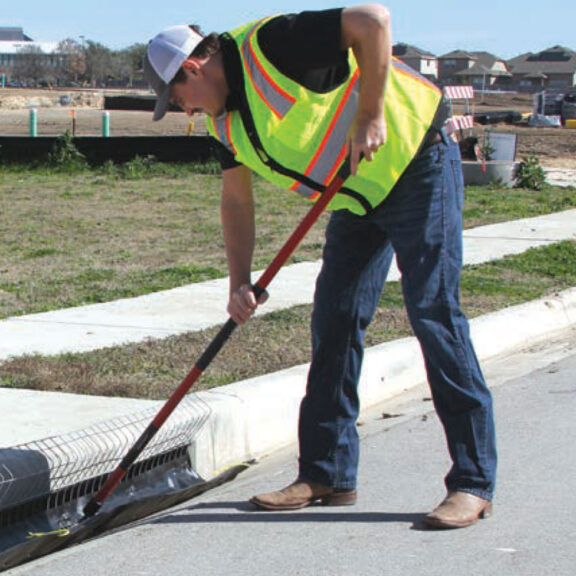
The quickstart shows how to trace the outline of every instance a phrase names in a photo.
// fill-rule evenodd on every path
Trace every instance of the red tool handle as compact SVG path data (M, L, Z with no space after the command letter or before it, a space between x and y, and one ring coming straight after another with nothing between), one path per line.
M106 499L111 495L122 480L132 465L214 358L237 326L234 319L230 318L221 329L189 372L156 415L152 422L145 430L100 489L83 508L84 517L90 517L97 513ZM338 192L350 174L350 161L348 157L339 171L288 239L276 256L253 286L256 297L262 294L324 210L330 201Z

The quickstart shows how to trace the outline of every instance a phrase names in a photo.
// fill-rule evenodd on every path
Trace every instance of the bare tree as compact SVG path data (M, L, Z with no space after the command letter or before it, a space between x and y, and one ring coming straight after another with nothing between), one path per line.
M55 72L59 81L67 83L86 80L93 86L109 85L113 82L117 85L132 86L135 80L141 80L142 76L143 60L146 49L146 44L133 44L122 50L113 51L104 45L91 40L85 40L81 43L72 38L66 38L59 43L55 52L58 56L60 64Z
M143 66L143 60L147 45L138 43L130 46L120 51L114 52L115 66L115 75L118 80L125 81L128 86L132 86L136 77L140 76Z
M106 84L108 78L113 75L112 66L112 53L110 49L99 43L87 39L85 50L86 74L90 83L93 87Z
M69 82L77 82L82 78L86 71L86 61L84 47L77 41L71 38L67 38L59 42L56 50L59 54L63 55L62 64L59 71L59 75L65 80Z
M20 81L34 84L44 79L46 69L43 57L44 53L40 47L34 44L30 44L19 49L18 54L19 56L15 65L13 75Z

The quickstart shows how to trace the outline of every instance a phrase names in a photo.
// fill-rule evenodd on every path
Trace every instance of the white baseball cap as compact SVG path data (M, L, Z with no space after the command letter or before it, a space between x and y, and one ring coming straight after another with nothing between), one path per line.
M165 29L157 35L149 42L144 59L144 76L158 96L154 111L153 120L160 120L165 114L169 107L171 83L185 60L188 58L203 38L200 34L187 25L179 25Z

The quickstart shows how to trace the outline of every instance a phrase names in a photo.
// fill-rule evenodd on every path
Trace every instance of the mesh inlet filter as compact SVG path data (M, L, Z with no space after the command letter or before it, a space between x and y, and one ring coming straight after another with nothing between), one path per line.
M51 437L9 448L0 448L0 511L108 473L115 469L121 460L153 419L162 404L156 407L101 422L86 428L59 436ZM190 394L184 398L135 462L139 462L190 444L206 422L210 414L210 408L198 395Z

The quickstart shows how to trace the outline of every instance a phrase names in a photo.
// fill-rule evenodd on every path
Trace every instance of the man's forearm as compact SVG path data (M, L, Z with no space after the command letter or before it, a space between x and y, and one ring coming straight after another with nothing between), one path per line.
M360 70L361 78L361 90L358 111L360 115L374 116L383 112L385 88L392 55L392 46L390 26L390 16L388 10L380 5L372 4L370 5L347 8L343 11L342 20L342 40L344 49L352 48Z
M241 285L250 283L250 275L255 237L254 210L252 197L250 172L242 167L233 170L224 176L223 189L221 204L221 218L230 278L230 292L237 290Z
M362 155L370 162L375 152L386 142L387 132L384 114L384 104L386 85L392 58L390 19L388 10L381 5L371 4L370 5L348 8L342 11L342 49L352 49L357 62L360 74L360 89L357 113L349 136L352 174L356 174L358 163Z

